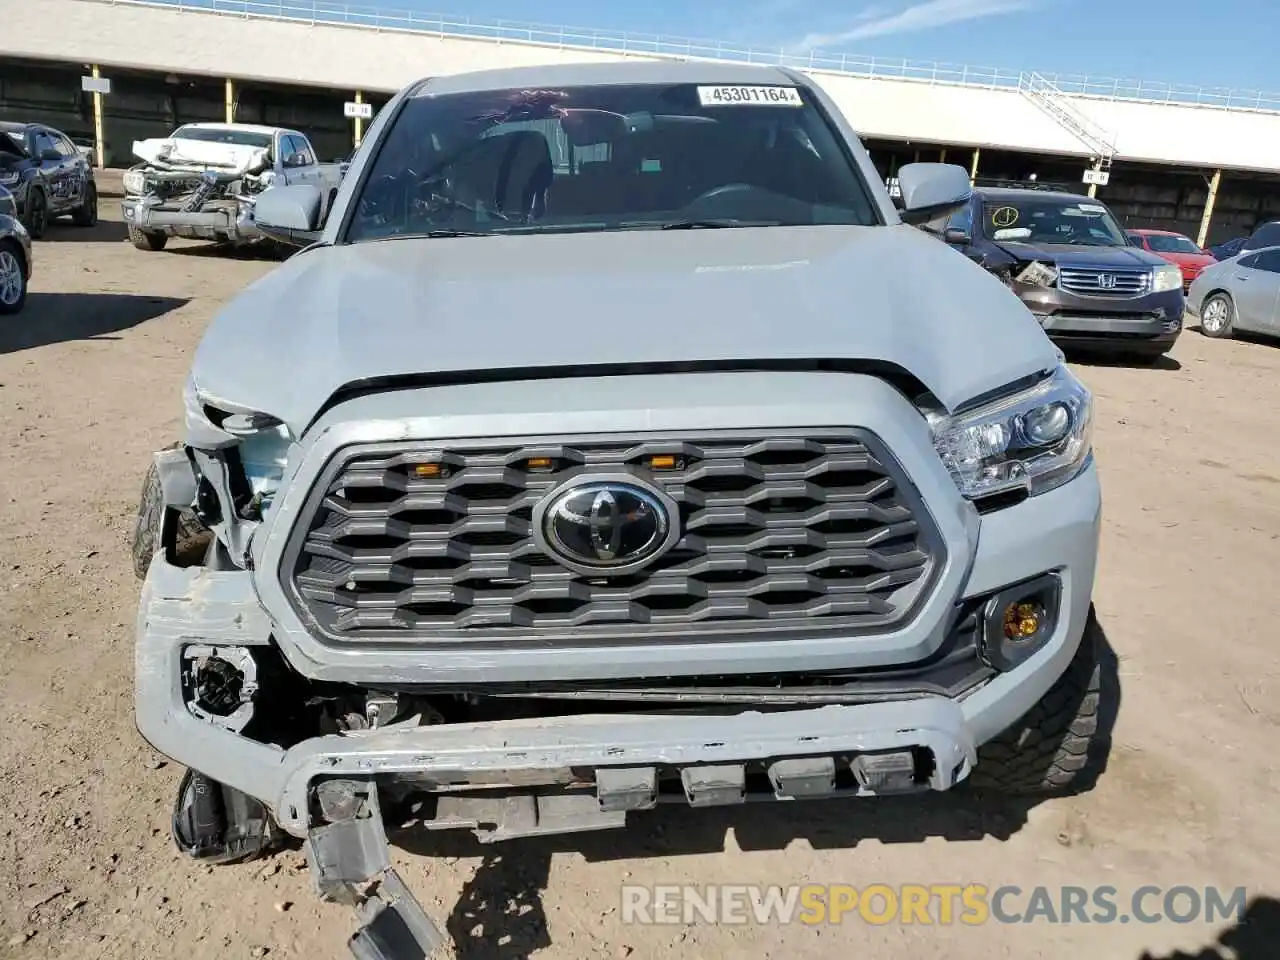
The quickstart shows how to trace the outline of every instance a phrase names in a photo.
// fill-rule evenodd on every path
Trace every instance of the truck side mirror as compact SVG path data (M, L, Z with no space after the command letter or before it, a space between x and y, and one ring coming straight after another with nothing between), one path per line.
M973 195L967 170L957 165L938 163L909 163L898 169L898 184L901 191L900 216L903 222L916 225L946 217L967 204Z
M254 205L253 213L254 223L262 233L289 244L302 245L313 242L317 239L321 221L322 194L314 184L274 185L259 195Z

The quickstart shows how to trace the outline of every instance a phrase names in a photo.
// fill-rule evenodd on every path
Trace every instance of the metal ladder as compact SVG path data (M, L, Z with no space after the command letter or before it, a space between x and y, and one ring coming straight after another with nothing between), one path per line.
M1053 83L1037 72L1020 73L1018 91L1055 120L1089 149L1094 159L1094 170L1109 171L1116 152L1114 134L1104 129L1071 104L1063 92Z

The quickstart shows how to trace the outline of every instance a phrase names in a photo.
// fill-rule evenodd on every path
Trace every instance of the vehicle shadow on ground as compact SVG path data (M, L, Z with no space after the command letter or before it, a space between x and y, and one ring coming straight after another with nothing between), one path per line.
M483 857L473 877L467 882L446 923L459 960L516 960L551 945L541 895L548 882L553 854L565 852L578 854L589 862L716 853L724 851L727 832L732 829L739 850L782 850L797 840L805 840L814 850L851 849L872 838L883 843L919 843L938 836L950 841L1007 840L1027 823L1028 814L1042 799L987 796L963 786L949 793L898 798L768 803L706 809L657 810L633 816L627 829L480 845L470 834L388 830L393 843L412 854L430 857ZM1121 698L1118 659L1095 615L1091 611L1089 628L1097 636L1102 693L1096 738L1075 792L1090 791L1106 769ZM846 868L857 869L856 861L848 861Z
M68 242L120 242L126 240L128 236L127 226L123 222L114 220L99 220L93 227L79 227L69 222L58 221L49 225L40 241L35 241L37 245L49 242L59 243Z
M268 242L259 242L238 244L223 242L208 242L174 247L165 252L186 256L251 261L279 262L287 259L296 249Z
M29 294L24 310L0 325L0 355L67 341L94 339L100 340L119 339L110 335L133 327L184 306L189 301L184 298L159 297L108 293L34 293Z
M1063 349L1069 362L1074 362L1089 366L1147 369L1161 371L1177 371L1183 368L1182 364L1176 359L1166 354L1151 358L1098 353L1084 350L1069 350Z
M1230 339L1245 343L1274 348L1280 345L1280 339L1273 334L1255 331L1233 331ZM1198 324L1193 328L1203 335Z
M1195 953L1180 951L1160 956L1145 951L1138 960L1273 960L1280 955L1280 900L1264 896L1254 898L1247 906L1241 920L1218 936L1216 943L1206 946Z

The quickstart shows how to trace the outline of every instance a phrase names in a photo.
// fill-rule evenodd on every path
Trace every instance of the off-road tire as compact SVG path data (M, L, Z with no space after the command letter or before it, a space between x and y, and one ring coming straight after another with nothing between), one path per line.
M131 225L128 229L128 237L133 246L140 250L155 252L163 250L167 244L168 238L167 234L145 231Z
M157 468L153 461L149 468L143 482L133 533L131 552L135 576L140 580L145 579L149 567L158 549L164 514L163 498ZM206 556L213 537L212 531L203 525L191 510L185 509L178 513L174 553L179 566L192 566L201 563Z
M49 212L44 192L33 185L29 189L29 196L22 220L24 226L33 240L43 239L49 222Z
M1114 687L1113 657L1092 612L1076 654L1063 675L1036 705L1013 726L979 748L977 765L969 780L975 790L1008 795L1055 795L1089 789L1104 764L1110 743L1110 724L1104 721L1119 692Z
M95 184L91 181L86 184L83 202L72 214L72 220L75 225L81 227L92 227L96 225L98 220L98 198Z

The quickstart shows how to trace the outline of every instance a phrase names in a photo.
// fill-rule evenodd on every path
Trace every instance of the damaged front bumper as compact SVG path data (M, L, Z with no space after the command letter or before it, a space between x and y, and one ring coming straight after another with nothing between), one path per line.
M178 210L163 204L158 197L150 195L142 197L127 197L121 201L121 212L126 225L144 232L190 239L198 239L225 242L245 242L263 237L253 221L252 203L245 198L227 198L209 202L197 211Z
M629 813L668 803L711 807L755 800L869 796L949 789L970 775L980 745L1010 725L1044 695L1074 656L1088 616L1099 520L1097 471L1091 465L1074 482L984 518L958 603L991 596L1029 578L1051 576L1059 585L1056 625L1043 646L1023 662L954 693L908 694L854 703L726 710L675 702L611 712L427 725L414 722L303 738L282 746L256 738L249 713L231 709L212 716L192 703L191 658L215 656L241 667L244 699L266 703L290 697L278 673L252 665L284 664L274 638L278 628L261 604L253 571L177 567L163 549L152 559L139 609L135 669L137 729L158 751L268 805L280 829L304 840L317 889L324 897L356 905L363 925L350 944L356 957L378 959L428 955L441 938L390 868L381 802L407 810L423 829L471 829L481 841L622 827ZM190 502L181 469L161 471L168 502ZM415 804L401 803L409 790Z

